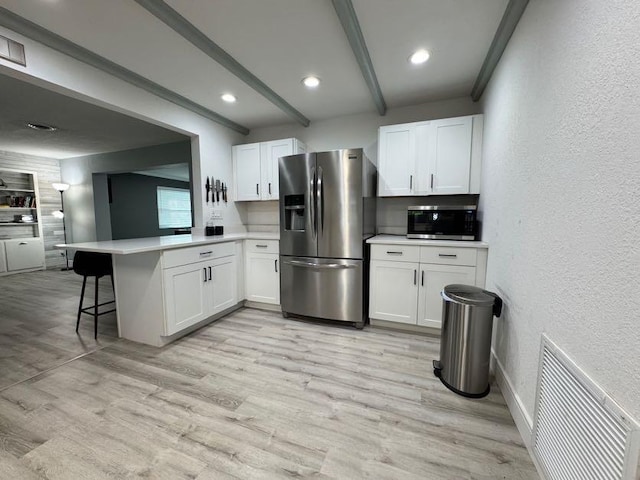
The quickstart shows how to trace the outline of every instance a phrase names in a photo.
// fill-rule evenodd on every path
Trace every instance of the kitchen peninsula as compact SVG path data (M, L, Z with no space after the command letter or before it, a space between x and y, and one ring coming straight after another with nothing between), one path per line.
M154 346L163 346L211 321L221 317L241 306L245 297L244 252L260 251L277 259L278 249L278 233L239 233L220 236L181 235L55 245L57 248L111 254L114 268L114 284L119 337ZM275 271L265 273L277 277L277 261L264 264Z

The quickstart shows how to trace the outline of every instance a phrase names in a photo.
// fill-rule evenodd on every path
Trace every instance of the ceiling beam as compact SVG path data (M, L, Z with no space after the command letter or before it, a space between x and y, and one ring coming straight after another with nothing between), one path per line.
M162 0L134 0L140 5L199 49L267 99L276 106L299 123L306 127L310 124L310 120L286 101L257 77L248 70L212 40Z
M475 103L480 99L503 53L525 10L529 0L509 0L503 16L473 87L471 94L472 99Z
M368 50L351 0L332 0L333 5L337 15L341 23L360 68L365 81L369 89L376 107L380 115L385 115L387 107L382 94Z
M55 50L109 74L146 91L231 129L245 135L249 134L249 129L170 90L144 77L82 47L0 6L0 25Z

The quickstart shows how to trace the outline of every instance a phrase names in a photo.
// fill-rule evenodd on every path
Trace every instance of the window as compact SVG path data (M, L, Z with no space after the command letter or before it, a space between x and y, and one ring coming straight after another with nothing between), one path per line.
M173 188L167 187L157 187L157 202L158 210L159 228L180 228L191 227L192 224L190 191L186 189Z

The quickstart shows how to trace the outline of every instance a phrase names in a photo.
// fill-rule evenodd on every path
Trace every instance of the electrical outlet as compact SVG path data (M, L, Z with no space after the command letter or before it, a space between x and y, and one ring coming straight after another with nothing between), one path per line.
M219 220L222 219L222 211L220 210L213 210L211 215L211 219L215 219Z

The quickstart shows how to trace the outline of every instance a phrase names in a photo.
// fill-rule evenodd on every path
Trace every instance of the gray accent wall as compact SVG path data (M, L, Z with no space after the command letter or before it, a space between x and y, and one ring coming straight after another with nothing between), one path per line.
M190 184L186 182L137 174L117 174L108 176L111 192L110 215L111 235L113 240L171 235L174 233L174 229L159 229L157 202L157 188L161 186L185 189L189 190Z
M64 159L60 161L62 178L72 186L65 194L65 205L69 211L68 233L71 241L76 243L109 238L98 238L98 232L101 236L106 235L106 226L110 219L104 206L108 201L105 186L94 191L94 174L98 173L105 174L125 173L142 170L162 165L168 165L180 163L189 163L192 172L191 141L184 141L116 152ZM106 182L106 177L102 180Z

